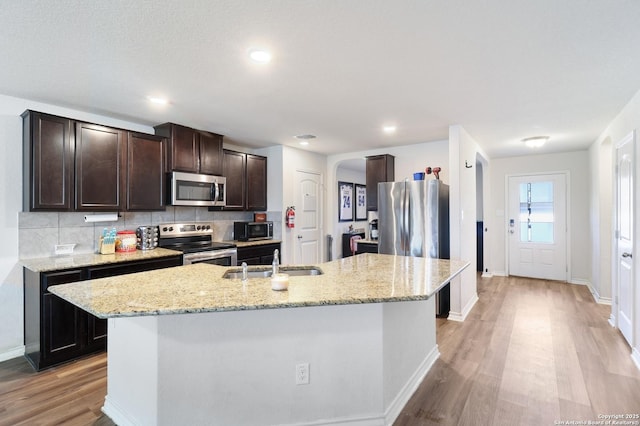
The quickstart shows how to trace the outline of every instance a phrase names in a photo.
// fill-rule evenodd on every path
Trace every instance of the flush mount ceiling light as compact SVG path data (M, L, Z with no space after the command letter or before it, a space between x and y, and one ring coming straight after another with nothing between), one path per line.
M385 125L387 126L383 126L383 131L388 134L394 133L397 129L398 128L394 125Z
M549 138L549 136L533 136L535 137L530 137L522 139L522 143L523 141L527 147L534 148L539 148L543 146L547 141Z
M166 98L150 96L147 96L147 100L152 103L154 104L161 105L167 105L169 102Z
M309 140L315 139L316 137L315 135L309 134L303 134L301 135L297 135L293 137L299 140L299 144L305 146L309 144Z
M270 62L272 57L270 53L265 50L255 49L250 51L249 55L252 60L257 63L265 64Z

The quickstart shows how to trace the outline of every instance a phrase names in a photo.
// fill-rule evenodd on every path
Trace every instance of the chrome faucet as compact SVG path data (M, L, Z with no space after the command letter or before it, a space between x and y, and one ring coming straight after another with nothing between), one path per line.
M242 268L242 281L246 281L248 278L248 266L246 262L242 262L241 266Z
M272 276L275 276L278 272L279 274L279 251L280 250L276 249L274 251L274 258L272 264Z

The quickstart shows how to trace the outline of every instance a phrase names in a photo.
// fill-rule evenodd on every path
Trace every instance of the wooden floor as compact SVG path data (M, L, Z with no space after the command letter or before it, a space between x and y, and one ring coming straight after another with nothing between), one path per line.
M420 425L551 425L560 420L597 420L600 414L640 413L640 373L630 360L630 349L618 331L608 325L610 307L596 304L586 287L554 282L516 278L495 277L490 279L478 279L479 300L466 321L461 323L438 319L437 337L441 356L395 422L395 426ZM23 357L0 363L0 425L51 425L55 424L113 426L113 422L100 412L106 392L106 355L101 354L35 374Z
M23 357L14 359L0 363L0 426L19 425L85 425L108 426L115 425L101 411L106 393L106 354L102 353L77 361L36 373Z
M437 338L441 356L399 416L393 426L416 425L554 425L556 421L597 421L600 414L640 414L640 374L630 357L630 349L620 333L608 325L611 307L596 304L587 287L556 282L509 277L495 277L490 279L478 279L479 301L463 324L438 319Z

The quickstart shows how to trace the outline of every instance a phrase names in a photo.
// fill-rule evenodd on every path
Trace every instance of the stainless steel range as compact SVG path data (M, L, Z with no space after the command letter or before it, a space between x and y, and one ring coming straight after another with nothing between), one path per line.
M209 222L191 222L189 223L169 223L159 225L159 246L168 249L183 251L183 264L206 263L228 266L237 266L237 249L234 243L213 242L213 223Z

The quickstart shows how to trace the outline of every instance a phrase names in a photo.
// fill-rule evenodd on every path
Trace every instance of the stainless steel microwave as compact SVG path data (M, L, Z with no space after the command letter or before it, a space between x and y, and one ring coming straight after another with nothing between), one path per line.
M266 221L264 222L234 222L234 239L238 241L247 241L269 239L273 239L273 221Z
M226 206L226 178L221 176L178 172L171 172L169 188L170 190L169 198L172 205L179 206L197 206L220 207Z

